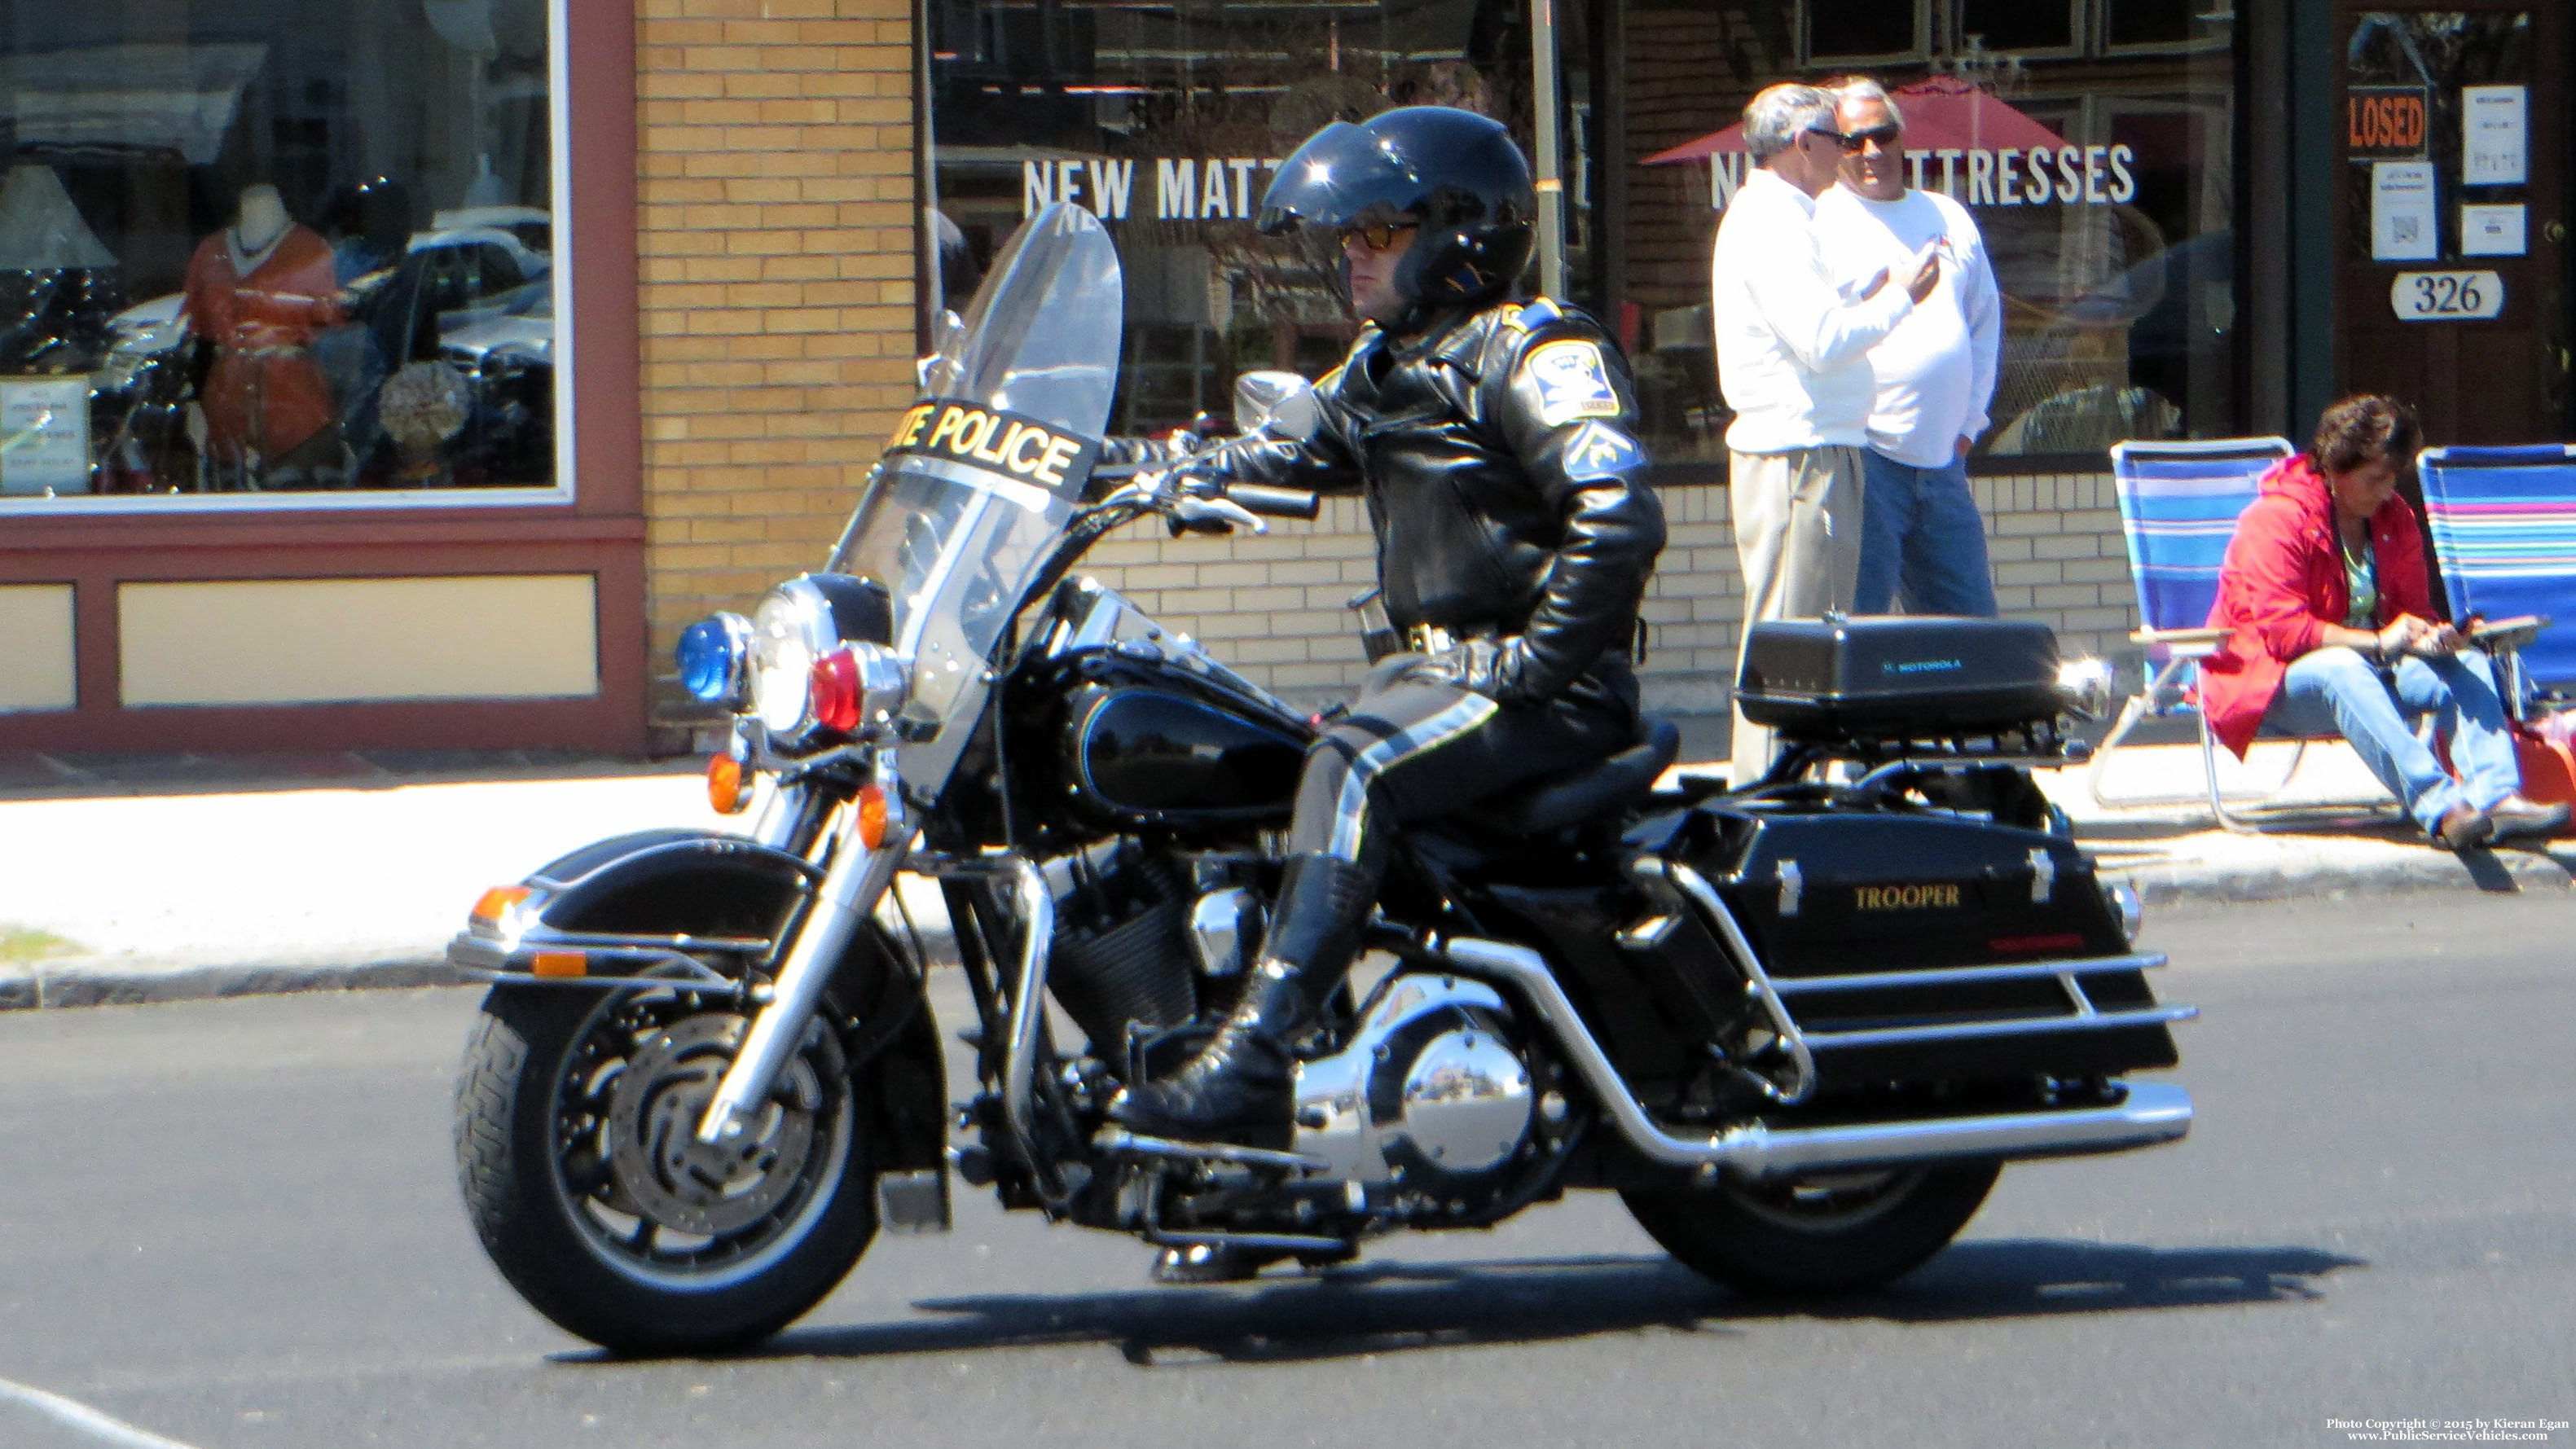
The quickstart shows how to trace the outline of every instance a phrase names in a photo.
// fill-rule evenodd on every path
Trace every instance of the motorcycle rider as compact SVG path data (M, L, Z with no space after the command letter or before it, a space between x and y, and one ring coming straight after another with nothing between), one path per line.
M1178 469L1231 481L1364 493L1377 541L1382 599L1406 649L1374 666L1360 695L1312 746L1303 768L1281 889L1267 938L1239 1006L1202 1051L1172 1074L1121 1093L1112 1113L1136 1132L1189 1141L1286 1134L1295 1039L1346 973L1389 855L1388 831L1629 748L1641 736L1637 684L1626 657L1648 575L1665 538L1661 507L1646 483L1628 369L1618 347L1591 318L1547 300L1513 299L1534 244L1535 193L1527 161L1499 122L1459 109L1413 106L1318 131L1279 166L1256 220L1267 235L1311 228L1338 240L1354 307L1367 321L1346 358L1316 386L1320 425L1309 439L1230 446ZM1197 1262L1202 1278L1245 1265Z

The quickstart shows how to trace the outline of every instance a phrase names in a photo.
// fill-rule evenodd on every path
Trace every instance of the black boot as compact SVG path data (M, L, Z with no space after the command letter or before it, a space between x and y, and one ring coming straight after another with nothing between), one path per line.
M1267 944L1234 1012L1200 1053L1168 1078L1128 1089L1112 1107L1112 1115L1137 1132L1186 1140L1227 1140L1250 1133L1283 1140L1288 1132L1294 1055L1290 1044L1348 968L1366 912L1375 892L1375 873L1334 856L1305 853L1289 860Z
M1192 1140L1230 1140L1243 1136L1280 1137L1287 1127L1294 1058L1289 1041L1308 1019L1307 998L1298 973L1285 963L1265 958L1253 971L1236 1008L1206 1047L1171 1076L1124 1091L1112 1106L1112 1115L1131 1129L1147 1135Z

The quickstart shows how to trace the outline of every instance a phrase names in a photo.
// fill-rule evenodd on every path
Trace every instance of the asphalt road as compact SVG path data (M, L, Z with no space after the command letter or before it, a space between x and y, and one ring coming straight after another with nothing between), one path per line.
M531 1446L1332 1444L2301 1445L2349 1442L2329 1418L2576 1420L2576 902L2429 896L2164 913L2147 940L2175 956L2161 989L2207 1009L2183 1040L2200 1122L2184 1145L2121 1158L2013 1167L1959 1244L1894 1289L1851 1300L1758 1305L1706 1286L1660 1256L1610 1199L1585 1194L1489 1233L1387 1240L1346 1275L1190 1291L1149 1287L1137 1244L1004 1215L966 1192L953 1236L883 1238L841 1291L762 1356L720 1362L610 1363L557 1333L514 1299L471 1241L450 1176L447 1097L472 993L397 992L0 1016L0 1442L3 1446L151 1444L35 1406L35 1389L198 1449L278 1445Z

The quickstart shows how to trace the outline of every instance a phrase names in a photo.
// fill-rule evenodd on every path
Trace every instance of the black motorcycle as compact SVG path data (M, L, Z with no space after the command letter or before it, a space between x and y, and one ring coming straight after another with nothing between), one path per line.
M1115 1092L1187 1059L1234 1003L1260 938L1311 722L1075 569L1089 544L1140 517L1211 530L1315 512L1311 495L1095 467L1116 377L1122 294L1114 246L1089 212L1058 204L1023 226L939 351L826 570L778 586L755 611L693 625L680 652L689 687L736 712L730 746L709 769L718 804L765 800L748 834L662 830L601 841L483 897L450 958L491 983L455 1099L461 1185L481 1241L510 1283L563 1328L621 1351L706 1351L757 1341L809 1310L850 1270L880 1229L945 1229L952 1173L1016 1208L1161 1244L1331 1265L1390 1230L1483 1228L1571 1189L1608 1188L1684 1264L1743 1290L1825 1290L1881 1283L1935 1254L1970 1220L2007 1159L2140 1148L2186 1133L2188 1096L2123 1074L2175 1064L2168 1024L2193 1014L2149 993L2133 895L2102 884L2026 771L2073 755L2060 719L2070 703L2046 629L1986 621L1836 621L1764 627L1742 680L1747 707L1795 742L1771 776L1736 789L1670 772L1677 735L1658 723L1626 752L1407 834L1368 931L1369 954L1300 1047L1292 1119L1251 1145L1159 1141L1107 1119ZM926 990L933 956L891 887L900 871L936 879L975 1021L963 1024L980 1091L953 1106ZM1273 375L1254 423L1274 434L1311 426L1312 401Z

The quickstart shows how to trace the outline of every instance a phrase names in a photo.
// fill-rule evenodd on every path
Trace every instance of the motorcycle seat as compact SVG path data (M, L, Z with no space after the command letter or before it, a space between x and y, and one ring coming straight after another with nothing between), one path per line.
M1667 720L1648 718L1639 743L1569 773L1543 779L1523 789L1473 806L1462 815L1478 826L1513 835L1550 835L1617 810L1646 795L1680 754L1679 729Z

